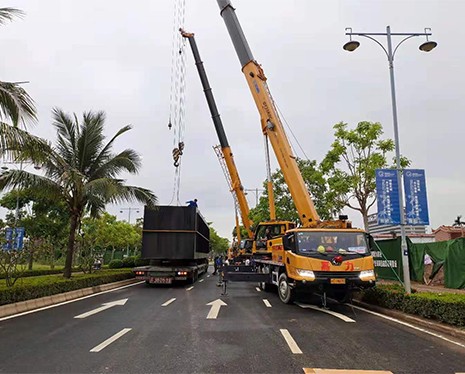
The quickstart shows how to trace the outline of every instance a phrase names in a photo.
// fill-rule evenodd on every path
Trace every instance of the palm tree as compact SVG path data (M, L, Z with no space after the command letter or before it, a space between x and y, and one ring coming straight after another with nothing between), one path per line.
M37 120L36 111L33 100L25 90L20 86L20 82L15 82L17 83L0 81L0 124L6 119L11 119L13 126L17 126L21 121L25 125L27 121L33 123ZM7 21L12 21L15 16L21 18L24 16L24 12L18 9L12 8L0 8L0 25L3 25Z
M54 126L57 131L57 138L55 146L48 145L43 141L37 146L27 148L21 151L21 158L35 163L42 162L43 175L39 175L23 170L11 170L3 174L0 178L0 188L31 188L47 198L64 201L69 212L70 222L70 227L64 273L64 277L70 278L73 258L76 234L84 215L88 213L92 217L98 217L104 210L106 204L111 203L119 204L125 202L137 201L152 207L156 204L157 198L152 191L139 187L125 185L124 180L117 178L122 172L137 173L141 165L141 159L138 153L131 149L126 149L116 154L112 152L113 143L120 136L130 130L132 126L124 126L105 144L104 129L105 116L104 112L85 112L80 124L76 115L71 116L56 107L53 111Z

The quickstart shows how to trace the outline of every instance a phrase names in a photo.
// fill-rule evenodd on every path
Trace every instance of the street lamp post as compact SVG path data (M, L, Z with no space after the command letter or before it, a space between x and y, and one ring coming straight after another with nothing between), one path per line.
M120 208L120 213L124 213L122 212L126 210L128 211L128 222L130 225L131 221L131 211L136 211L136 213L139 213L139 208L135 207L129 207L125 208Z
M419 46L420 51L428 52L436 47L437 43L427 38L432 35L429 28L425 28L423 33L391 33L390 26L386 26L386 33L360 33L352 32L352 28L346 28L346 34L351 38L348 42L344 44L343 49L347 51L352 52L361 45L357 40L352 40L352 36L363 36L377 43L383 50L388 58L390 78L392 109L395 142L396 168L398 187L398 195L400 215L401 242L402 260L404 279L404 286L407 293L411 293L411 287L409 271L408 253L408 249L406 241L405 228L404 203L403 189L401 183L401 176L400 151L398 127L397 109L395 85L394 74L394 57L397 50L400 45L407 40L413 37L420 36L426 36L426 41ZM376 36L387 36L387 50L375 37ZM396 45L393 51L392 44L392 36L399 36L404 38Z

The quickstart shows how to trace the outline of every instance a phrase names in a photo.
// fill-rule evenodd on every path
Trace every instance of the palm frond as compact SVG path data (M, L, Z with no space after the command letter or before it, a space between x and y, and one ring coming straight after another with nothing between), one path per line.
M7 21L12 21L15 17L19 18L23 18L25 14L22 10L14 8L0 8L0 25L4 24Z
M76 166L75 156L77 151L77 143L76 145L79 129L79 125L75 113L74 118L69 115L59 108L52 108L53 125L57 131L57 151L66 161L70 165L74 167Z
M21 121L26 128L26 124L34 124L37 120L37 114L33 99L29 95L18 83L4 82L0 81L0 120L10 119L14 126L18 126Z
M23 170L10 169L0 175L0 190L21 189L29 189L34 191L41 196L51 198L56 200L57 196L60 194L61 188L56 182L48 178Z
M127 202L138 202L152 207L157 204L158 199L152 191L139 187L124 185L123 181L121 180L109 178L101 178L92 181L86 184L86 195L88 196L92 195L97 196L102 201L106 203L113 203L117 204Z
M9 159L16 161L30 161L36 164L42 164L48 160L52 151L52 146L47 140L37 137L22 129L0 121L0 155Z
M140 168L141 164L141 158L137 152L131 149L127 149L116 155L110 158L96 170L94 172L92 175L94 178L115 177L122 172L128 172L132 174L137 173Z
M110 157L110 152L114 142L117 138L126 132L132 129L132 125L127 125L118 130L118 131L105 146L100 152L98 156L96 157L94 165L97 167L92 169L91 172L95 172L96 168L98 168L104 161Z
M105 113L103 111L95 112L89 111L91 112L85 112L83 116L83 121L80 127L80 135L77 144L77 154L79 165L79 169L87 174L94 163L96 155L98 155L101 149L103 148L104 134Z

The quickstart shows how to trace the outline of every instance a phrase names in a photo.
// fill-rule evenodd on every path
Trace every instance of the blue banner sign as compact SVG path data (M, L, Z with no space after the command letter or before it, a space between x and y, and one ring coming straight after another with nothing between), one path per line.
M429 225L429 219L427 199L426 190L425 171L420 169L406 169L404 172L404 185L406 209L405 208L406 224L411 225Z
M24 227L17 227L19 228L15 228L15 237L13 247L14 249L19 250L23 249L23 244L25 231Z
M395 169L376 169L376 182L377 196L378 218L378 225L385 225L400 224L399 188L397 181L397 173Z
M5 228L5 244L3 245L3 249L7 251L11 250L13 246L12 247L13 235L13 229L9 227Z
M3 245L3 249L7 251L14 250L19 250L23 249L24 241L25 228L24 227L20 227L16 228L7 227L6 229L5 227L5 244Z

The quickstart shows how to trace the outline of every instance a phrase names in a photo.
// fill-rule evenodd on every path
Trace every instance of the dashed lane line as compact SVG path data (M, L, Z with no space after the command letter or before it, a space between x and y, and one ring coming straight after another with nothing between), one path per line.
M128 332L132 330L131 328L124 328L124 329L114 335L95 347L90 350L90 352L99 352L112 343L124 335Z
M266 307L271 308L272 306L268 300L267 299L263 299L263 301L266 306Z
M261 289L258 287L255 288L257 292L261 292Z
M384 315L380 313L375 312L358 306L352 305L353 308L360 310L394 322L401 324L408 327L425 333L431 335L448 342L459 346L463 348L465 348L465 344L452 340L442 335L427 330L423 328L418 327L409 323Z
M200 279L199 282L200 283L204 281L204 279Z
M176 300L176 298L171 298L171 299L167 301L160 306L165 307L167 306Z
M293 354L302 354L302 352L293 338L287 329L280 329L281 334L282 334Z
M299 306L302 308L306 308L326 313L338 318L344 321L345 322L351 323L355 323L356 321L340 313L335 312L327 309L322 308L312 305L297 303L295 304Z
M189 291L193 289L195 287L193 286L190 287L185 290L188 291Z

